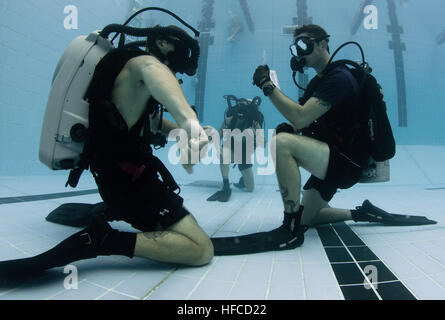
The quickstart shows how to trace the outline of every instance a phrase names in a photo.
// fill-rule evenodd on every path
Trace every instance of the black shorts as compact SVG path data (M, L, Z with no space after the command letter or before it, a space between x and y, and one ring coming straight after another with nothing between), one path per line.
M98 174L95 179L98 186L100 195L108 207L106 214L107 220L112 221L117 220L121 220L130 224L135 228L143 232L149 232L161 229L166 229L179 221L190 213L183 206L183 198L166 188L163 182L158 178L157 173L147 168L134 182L127 173L117 170L113 172Z
M314 189L320 192L321 196L325 201L329 202L337 191L337 189L347 189L353 186L361 179L362 173L362 168L347 156L340 152L334 147L330 147L330 153L327 174L324 180L322 180L312 175L308 180L303 189L305 190Z

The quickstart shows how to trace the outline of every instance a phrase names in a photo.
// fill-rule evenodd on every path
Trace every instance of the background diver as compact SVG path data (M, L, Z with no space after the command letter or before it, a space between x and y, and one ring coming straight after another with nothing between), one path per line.
M209 238L183 204L183 200L175 191L178 187L173 178L160 160L153 155L149 140L158 127L166 132L176 128L183 128L188 134L188 143L181 154L186 156L190 150L202 150L208 143L208 138L187 101L175 76L177 72L193 75L196 71L198 56L189 56L192 46L197 51L197 41L189 36L187 32L175 26L164 27L156 26L147 38L146 44L148 53L138 49L113 49L97 64L87 95L90 106L90 126L84 152L106 207L106 211L95 215L88 227L66 239L53 248L39 255L23 259L0 262L0 276L15 274L25 275L68 264L74 261L93 258L100 255L122 255L130 257L136 256L166 262L197 266L209 263L213 256L213 247ZM140 233L122 232L111 228L107 221L122 220L131 224ZM159 116L159 104L169 111L176 123L171 122ZM182 162L188 173L192 172L193 163ZM192 129L199 133L198 137L191 137Z
M242 32L242 25L239 20L236 14L234 14L232 10L228 9L230 10L228 12L231 18L231 23L228 29L228 32L229 36L225 39L230 42L231 42L235 41L239 33Z
M220 169L223 181L223 188L207 198L207 201L214 201L227 202L230 198L232 192L230 187L229 176L230 163L235 163L237 164L242 176L238 183L233 184L238 188L243 189L248 192L254 192L254 174L253 174L251 157L258 143L262 146L264 141L256 141L257 135L255 130L263 128L264 120L264 116L259 110L262 100L258 97L251 99L241 98L239 99L232 95L225 95L224 97L227 101L228 107L224 114L224 119L221 125L218 133L221 140L220 157ZM227 159L231 159L229 164ZM264 137L264 135L259 136Z

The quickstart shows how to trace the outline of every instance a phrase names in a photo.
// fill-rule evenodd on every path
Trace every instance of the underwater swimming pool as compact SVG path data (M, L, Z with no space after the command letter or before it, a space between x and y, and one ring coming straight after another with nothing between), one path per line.
M302 92L295 86L290 67L292 33L296 25L314 23L323 26L330 35L329 47L332 52L347 40L359 42L383 90L397 146L397 154L390 162L390 182L362 184L336 194L330 206L352 209L368 199L389 212L425 216L439 222L435 225L400 227L350 222L321 226L307 231L303 246L294 250L228 257L217 257L208 265L198 268L189 268L137 258L132 259L113 256L76 262L78 290L67 289L64 269L59 268L19 286L0 287L0 299L144 299L253 300L445 299L445 253L442 209L445 189L445 121L443 89L445 66L444 27L441 14L444 5L442 1L377 0L371 1L281 0L273 4L265 0L237 1L188 0L186 7L181 0L168 0L22 1L5 0L0 5L0 261L28 257L49 249L79 229L54 224L44 220L48 213L64 203L95 203L101 201L90 173L84 172L77 189L65 188L67 170L53 171L39 161L39 148L43 119L57 61L73 39L113 23L122 23L136 10L150 6L169 9L200 31L200 62L196 76L181 75L183 92L190 105L194 105L201 123L219 129L227 107L226 95L248 98L261 97L266 133L286 119L251 81L257 65L267 64L274 72L275 82L290 99L298 100ZM283 207L274 170L260 170L272 162L254 163L255 189L252 194L235 188L228 203L207 202L206 198L221 186L220 167L211 161L197 166L193 175L188 175L181 166L169 160L176 154L171 140L164 149L155 151L181 186L181 195L202 228L209 236L232 236L273 229L281 223ZM176 24L175 18L159 12L147 12L131 22L134 27ZM337 59L361 60L360 52L352 45L338 53ZM299 74L295 79L304 86L316 73L308 69L305 77ZM134 231L129 224L113 221L112 226L121 230ZM231 168L229 178L231 184L238 181L241 173ZM308 178L308 172L302 170L302 181ZM378 277L369 281L366 277L374 274Z

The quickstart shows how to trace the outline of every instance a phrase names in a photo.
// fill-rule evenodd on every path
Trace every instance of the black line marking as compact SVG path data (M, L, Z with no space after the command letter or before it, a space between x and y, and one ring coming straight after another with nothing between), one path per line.
M62 198L79 196L84 195L94 194L98 193L98 189L91 189L87 190L68 192L57 193L37 195L24 196L12 197L0 198L0 204L8 204L25 202L38 201L54 199Z
M317 231L324 247L332 268L343 293L345 300L416 300L416 298L355 233L349 226L344 223L336 223L334 224L317 227ZM370 282L365 276L369 277L370 273L366 268L369 266L376 270L377 282L372 284L372 289Z

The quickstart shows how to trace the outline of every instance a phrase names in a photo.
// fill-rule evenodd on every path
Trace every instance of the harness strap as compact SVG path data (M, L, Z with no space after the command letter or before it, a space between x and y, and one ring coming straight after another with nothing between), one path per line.
M89 167L81 166L77 168L71 170L66 183L65 186L66 188L68 185L71 186L73 188L77 187L79 181L82 174L84 170L85 170Z
M153 135L151 131L150 122L150 116L155 113L159 112L159 106L161 109L161 114L157 130L161 130L162 126L163 112L163 107L152 97L147 103L147 107L145 112L131 130L130 135L133 135L134 137L138 137L143 127L143 138L141 147L141 151L145 153L145 151L149 149Z
M122 171L132 176L132 182L136 181L144 171L146 168L145 164L139 167L131 163L127 162L123 162L121 165L121 167Z
M152 155L152 160L154 160L154 165L157 171L161 175L162 179L163 182L167 189L173 192L178 189L177 195L178 194L182 191L178 185L169 171L162 162L161 160L156 157Z
M163 183L166 188L171 191L179 190L178 195L180 192L180 188L169 171L165 166L160 159L152 155L151 155L148 160L146 164L139 166L129 162L124 162L120 164L122 171L130 175L131 175L131 181L133 182L137 180L147 168L149 166L154 169L158 173L160 174Z
M80 155L80 160L78 164L78 167L71 170L66 183L64 187L68 187L68 185L73 188L76 188L82 174L84 170L88 170L90 168L91 146L91 137L94 133L92 128L96 126L97 118L93 114L90 109L88 116L89 120L89 126L87 130L86 137L82 151ZM93 177L95 174L92 169Z

